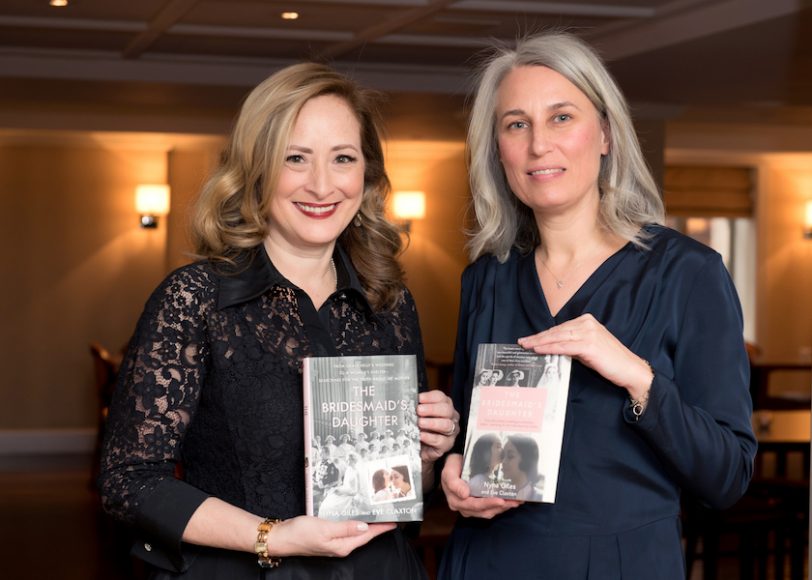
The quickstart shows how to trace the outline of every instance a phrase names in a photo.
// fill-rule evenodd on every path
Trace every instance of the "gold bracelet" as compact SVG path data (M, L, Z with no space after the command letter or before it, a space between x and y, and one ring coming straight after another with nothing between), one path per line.
M262 568L274 568L279 566L282 558L270 556L268 552L268 547L267 538L274 525L278 524L282 520L267 518L259 524L257 538L254 549L258 559L258 565Z

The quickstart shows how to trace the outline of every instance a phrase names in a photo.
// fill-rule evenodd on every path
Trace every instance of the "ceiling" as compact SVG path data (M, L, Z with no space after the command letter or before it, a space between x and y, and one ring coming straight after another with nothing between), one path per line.
M472 69L483 50L495 42L511 43L520 34L551 27L565 27L585 37L599 49L635 107L669 118L758 119L782 123L812 122L812 0L598 0L550 2L495 0L300 0L284 2L260 0L71 0L66 8L53 8L44 0L0 0L0 126L41 128L89 122L97 129L133 129L129 124L152 129L162 125L176 131L221 131L247 90L276 69L300 59L324 59L369 85L392 93L399 107L457 111L467 92ZM300 14L297 20L283 20L280 13L294 10Z

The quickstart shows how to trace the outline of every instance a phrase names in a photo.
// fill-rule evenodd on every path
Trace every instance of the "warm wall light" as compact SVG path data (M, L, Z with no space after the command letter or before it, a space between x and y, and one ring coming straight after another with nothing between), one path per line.
M803 227L803 236L808 239L812 239L812 200L808 200L805 204L805 211Z
M136 210L140 215L141 228L156 228L158 224L158 217L168 214L169 210L169 201L170 189L168 185L160 184L144 184L136 186L135 199Z
M421 191L399 191L394 193L393 199L392 212L395 219L401 223L405 231L409 231L413 220L425 218L425 193Z
M49 5L53 7L64 7L68 5L68 0L50 0Z
M281 18L285 20L295 20L299 18L299 13L294 11L285 11L280 14Z

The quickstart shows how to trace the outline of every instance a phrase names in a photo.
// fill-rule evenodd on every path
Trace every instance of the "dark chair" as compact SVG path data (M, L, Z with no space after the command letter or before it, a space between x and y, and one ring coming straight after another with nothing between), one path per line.
M738 556L739 566L739 579L744 580L767 580L770 557L773 563L773 578L785 579L786 553L790 555L790 579L797 580L803 579L803 563L806 540L806 505L801 499L809 492L800 485L777 481L757 481L752 484L743 498L734 506L726 510L711 510L689 496L683 499L683 530L686 547L687 579L690 577L695 561L702 560L702 580L714 580L718 578L719 559L723 552L724 539L735 541L734 554Z
M119 360L100 344L92 341L89 346L94 368L95 386L95 391L97 399L97 437L94 452L91 473L91 486L95 487L99 472L99 466L101 455L101 449L107 416L118 373Z
M775 392L770 388L775 379L780 381L782 377L793 376L799 379L799 375L807 377L812 376L812 364L803 361L767 362L760 359L762 349L751 343L745 342L750 364L750 383L749 387L754 409L801 409L808 410L812 401L810 392L780 392Z
M419 535L411 540L412 545L423 563L430 580L436 580L438 568L444 548L447 543L458 514L450 510L443 492L438 490L433 496L431 501L426 504L423 521L420 527Z
M809 443L771 442L762 440L756 459L754 477L744 497L730 509L720 511L711 510L689 496L683 498L683 529L686 547L686 562L689 576L695 560L702 559L703 580L714 580L717 576L718 561L724 544L735 540L741 579L767 579L770 558L773 563L773 578L783 580L789 553L789 577L793 580L804 579L804 557L807 543L809 504Z
M441 389L445 394L450 394L452 377L453 377L453 363L427 359L425 363L427 371L429 383L429 387L433 389Z
M89 346L92 359L93 360L96 391L99 398L100 408L104 410L105 418L107 408L109 405L117 376L119 361L107 349L97 342L91 342Z

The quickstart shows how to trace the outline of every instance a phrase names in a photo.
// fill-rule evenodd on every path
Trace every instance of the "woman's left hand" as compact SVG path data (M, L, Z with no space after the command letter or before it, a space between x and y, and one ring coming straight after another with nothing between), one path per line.
M423 462L432 463L449 451L452 447L459 431L459 414L454 408L451 399L441 391L436 389L420 393L417 410L421 447L421 458Z
M633 399L639 399L647 392L653 379L653 373L647 362L632 352L589 313L578 317L531 336L520 338L517 343L524 348L540 354L553 354L568 355L579 360L583 364L592 369L617 386L626 388Z

